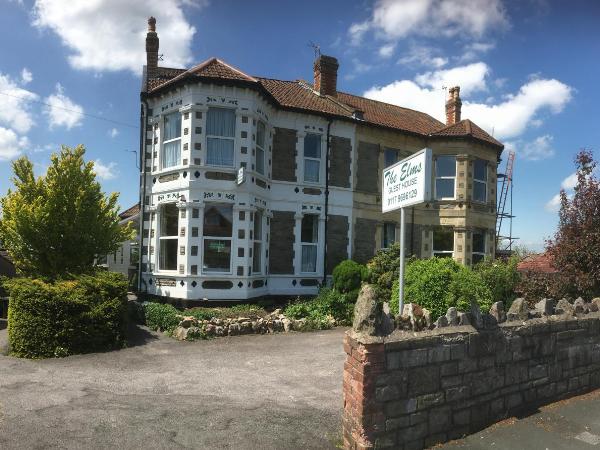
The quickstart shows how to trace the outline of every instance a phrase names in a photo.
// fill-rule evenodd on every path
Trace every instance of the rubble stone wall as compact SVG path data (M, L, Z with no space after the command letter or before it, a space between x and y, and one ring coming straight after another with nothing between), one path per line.
M347 357L344 369L343 393L344 397L343 432L344 448L353 450L379 448L409 449L427 447L472 433L521 411L600 387L600 312L590 312L581 315L566 314L523 320L509 314L509 321L480 329L469 325L444 327L418 332L397 330L385 337L370 336L350 330L345 337L344 346Z

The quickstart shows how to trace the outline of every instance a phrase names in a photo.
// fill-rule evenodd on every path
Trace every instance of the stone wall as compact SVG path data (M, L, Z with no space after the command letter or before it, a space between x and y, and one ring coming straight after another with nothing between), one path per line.
M331 136L331 151L329 177L330 177L329 182L331 186L350 188L351 164L351 158L352 148L350 139L336 136Z
M296 130L276 127L273 139L272 164L272 176L273 180L278 180L296 182L296 147L297 139Z
M339 215L328 215L327 238L327 274L332 274L334 268L341 262L348 259L348 247L349 239L348 235L349 227L349 221L347 216Z
M295 212L279 211L273 211L273 216L270 222L269 262L269 273L274 274L294 274L294 268L293 263L294 257L294 244L295 238L294 233L295 221Z
M375 239L378 221L370 219L357 218L355 223L354 232L354 247L352 259L362 264L366 264L375 254L376 243Z
M508 322L494 323L487 314L480 320L464 313L479 329L472 326L444 326L421 332L395 330L390 335L382 337L372 336L352 330L345 336L344 347L347 357L344 369L343 393L344 397L343 432L344 449L392 448L397 449L424 448L478 431L495 422L546 403L585 392L600 386L600 314L597 307L586 308L579 299L570 309L562 299L555 309L543 301L537 311L527 313L522 306L508 313ZM367 317L374 324L372 306Z
M379 149L379 145L360 141L358 145L356 171L357 171L356 182L356 190L368 193L375 194L379 192L378 180L379 174L379 169L378 165L380 152Z

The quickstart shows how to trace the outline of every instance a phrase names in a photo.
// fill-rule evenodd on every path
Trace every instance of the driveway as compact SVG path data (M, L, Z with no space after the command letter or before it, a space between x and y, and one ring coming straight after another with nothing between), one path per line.
M198 342L179 342L137 326L132 335L132 347L119 351L31 362L0 355L0 448L70 448L151 449L159 448L244 449L334 449L340 442L342 399L341 391L344 356L342 345L344 328L320 332L230 337ZM0 349L6 342L6 329L0 332Z

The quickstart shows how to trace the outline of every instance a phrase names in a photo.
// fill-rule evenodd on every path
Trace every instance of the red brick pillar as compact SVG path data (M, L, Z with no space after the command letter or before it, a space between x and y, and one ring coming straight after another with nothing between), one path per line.
M375 400L376 380L377 376L385 370L385 359L384 344L380 342L370 343L362 343L349 332L344 339L344 349L347 355L344 367L343 386L344 411L343 416L343 436L344 448L348 450L362 450L373 449L376 435L385 431L385 418L381 404L377 404Z

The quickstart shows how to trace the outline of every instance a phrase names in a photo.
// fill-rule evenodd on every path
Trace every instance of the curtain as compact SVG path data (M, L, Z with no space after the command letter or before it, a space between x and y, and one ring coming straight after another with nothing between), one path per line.
M316 160L305 159L304 170L304 180L310 182L319 182L319 175L320 161Z
M181 136L181 114L177 112L178 113L174 113L166 115L164 119L164 132L163 141L175 139Z
M230 139L211 138L207 138L207 164L221 166L233 166L234 141Z
M209 108L207 115L207 122L206 126L207 130L207 135L211 136L234 137L235 135L235 119L236 119L234 110L221 108Z
M180 156L181 146L180 140L179 140L163 144L163 156L162 167L165 168L176 166L180 164Z
M301 272L316 272L317 249L317 245L302 245L302 251Z

